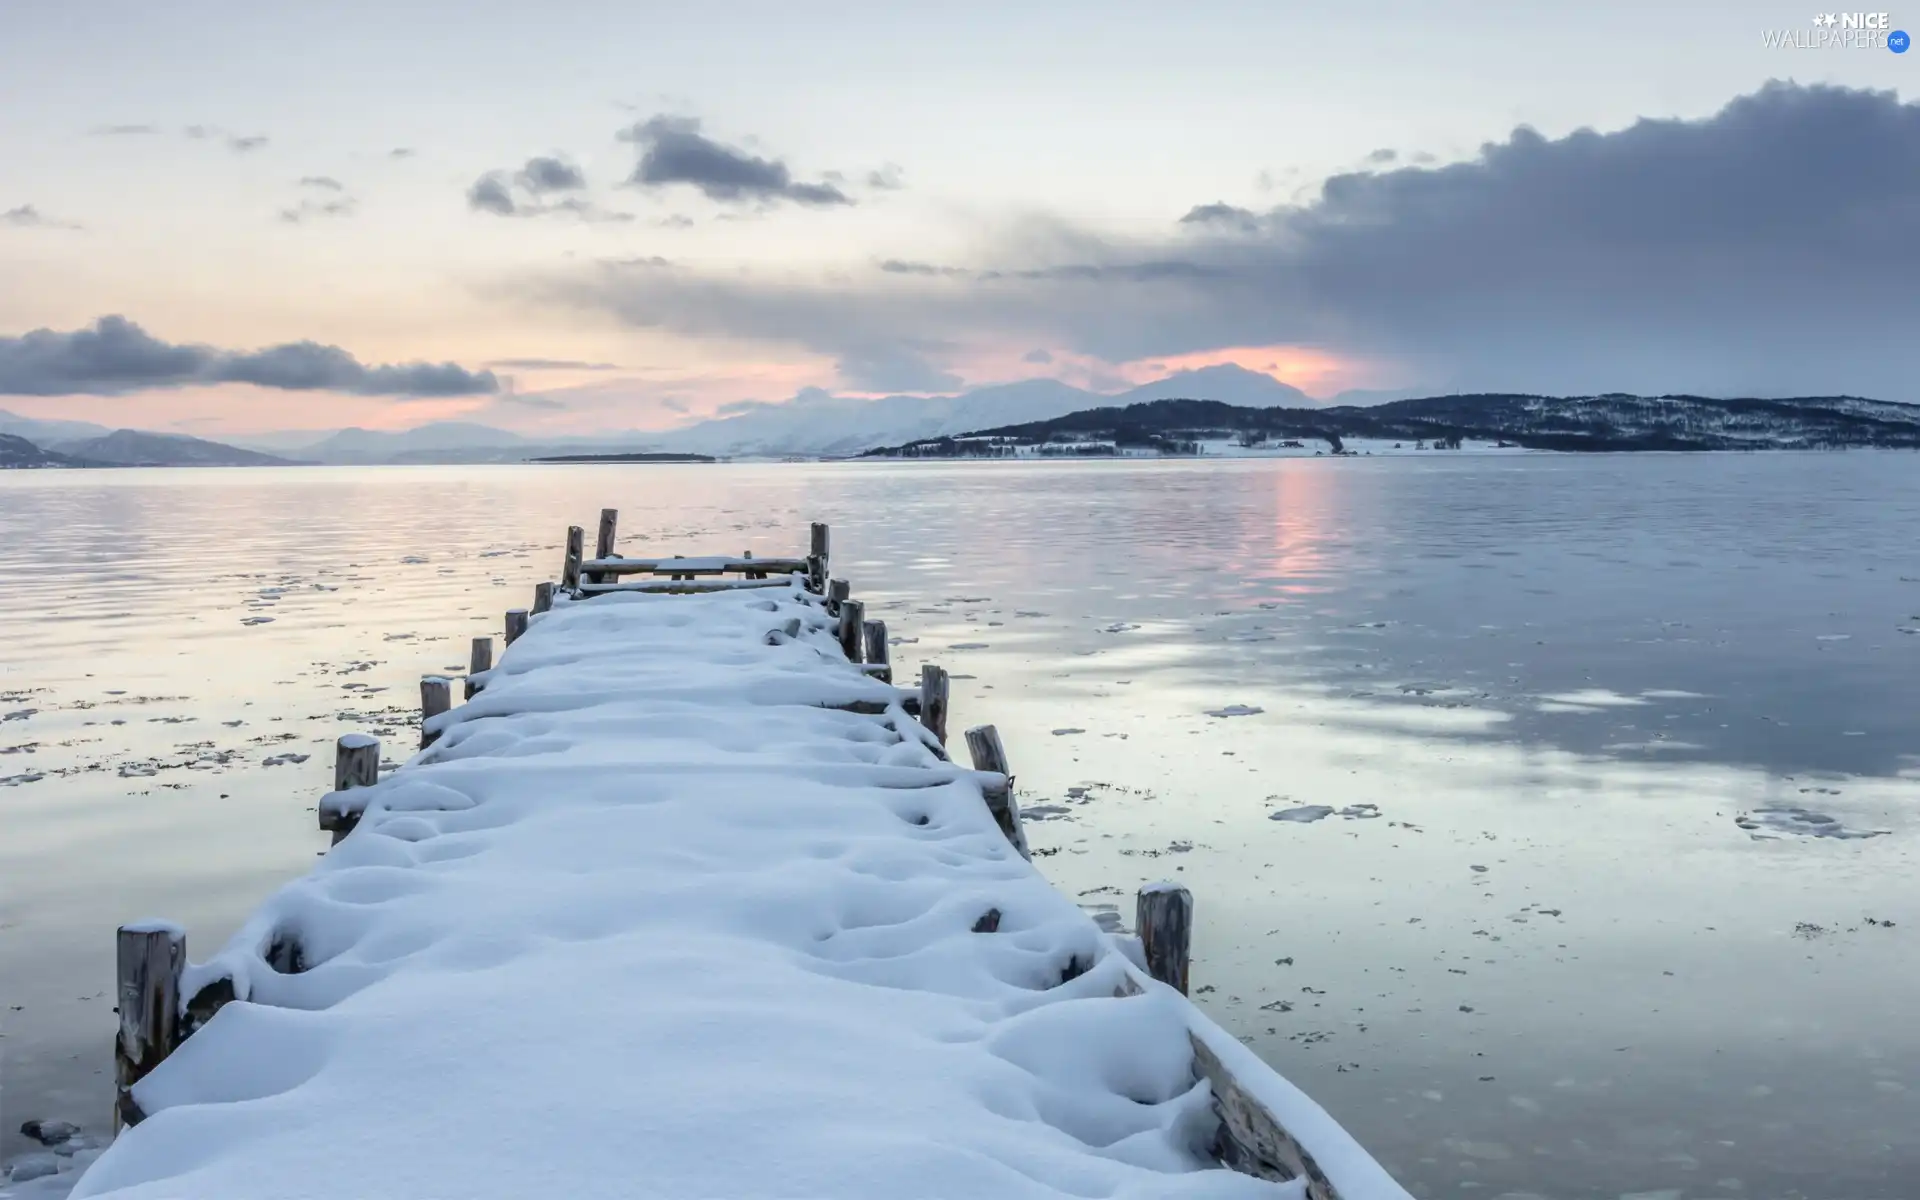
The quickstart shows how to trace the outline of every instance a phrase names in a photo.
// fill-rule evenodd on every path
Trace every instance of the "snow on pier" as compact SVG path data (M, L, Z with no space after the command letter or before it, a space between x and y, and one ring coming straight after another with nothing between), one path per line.
M576 537L552 608L508 623L517 635L465 702L426 720L423 751L377 781L364 740L343 746L338 790L321 807L341 838L310 873L276 893L218 954L155 985L184 939L158 923L122 933L123 993L177 995L179 1030L122 1029L125 1129L72 1195L207 1200L457 1200L614 1197L1121 1197L1406 1200L1406 1194L1324 1113L1184 998L1186 891L1161 886L1142 895L1145 942L1108 935L1026 861L998 737L968 737L1001 771L967 770L947 758L940 695L887 682L845 627L861 610L826 583L823 526L815 564L787 576L700 559L674 574L736 569L760 586L678 594L612 589ZM131 985L125 955L152 955Z

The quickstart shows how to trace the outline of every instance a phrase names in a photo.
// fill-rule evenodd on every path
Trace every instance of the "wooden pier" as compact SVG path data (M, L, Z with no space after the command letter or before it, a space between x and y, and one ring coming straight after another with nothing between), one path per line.
M259 1200L279 1196L580 1195L904 1195L882 1179L894 1166L939 1195L1117 1194L1156 1177L1152 1195L1244 1196L1257 1178L1308 1200L1406 1200L1406 1194L1332 1119L1187 1001L1194 897L1170 882L1140 889L1134 937L1107 935L1033 869L1006 745L994 725L964 730L968 766L950 760L948 673L929 662L897 684L887 628L831 569L828 527L814 524L806 553L788 558L617 554L617 512L603 510L590 558L583 526L568 529L559 579L504 616L503 639L475 638L459 705L445 676L422 678L419 750L383 776L377 739L345 733L318 819L334 844L310 875L283 888L215 957L189 966L184 932L162 921L119 930L118 1140L88 1176L98 1194ZM545 1174L528 1175L512 1125L564 1111L587 1126ZM979 1114L925 1129L925 1147L879 1136L901 1109ZM838 1183L788 1143L801 1137L849 1138ZM657 1072L694 1042L707 1047L697 1071ZM705 1166L685 1146L699 1136L732 1149ZM365 1155L401 1154L389 1188ZM900 1011L901 1027L833 1014ZM1051 1041L1082 1045L1071 1068L1057 1065ZM610 1191L600 1171L626 1163L627 1185ZM174 1152L181 1137L198 1147L183 1170ZM859 1082L886 1061L885 1090ZM435 1095L458 1100L436 1120ZM1109 1083L1059 1091L1082 1076Z

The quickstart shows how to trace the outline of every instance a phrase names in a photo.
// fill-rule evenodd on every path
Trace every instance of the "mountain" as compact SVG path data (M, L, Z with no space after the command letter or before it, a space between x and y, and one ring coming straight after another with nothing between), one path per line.
M22 437L0 432L0 469L13 469L75 466L86 465L64 455L44 450Z
M290 460L232 446L179 434L162 434L122 429L103 436L56 444L56 448L63 454L101 464L124 466L252 466L291 465Z
M1819 449L1861 447L1920 448L1920 406L1841 396L1776 399L1613 395L1564 397L1517 394L1472 394L1400 400L1367 407L1257 408L1181 399L1084 410L1052 419L974 431L965 440L938 437L871 453L926 457L1001 455L1010 447L1071 443L1192 453L1194 443L1244 436L1263 439L1326 439L1336 447L1343 439L1501 441L1530 448L1574 451Z
M26 418L0 409L0 432L29 440L41 446L63 441L72 441L100 436L111 432L107 427L83 421Z
M358 428L344 429L315 441L285 447L300 457L328 464L358 464L409 461L408 455L438 455L446 452L497 451L527 447L527 441L515 433L479 424L459 422L437 422L398 432L377 431ZM416 459L410 461L482 461L486 458L455 457ZM517 461L525 455L516 454L498 461Z
M899 395L870 400L836 396L821 389L806 389L786 403L746 405L743 412L656 436L659 447L670 450L718 455L854 455L878 446L954 435L975 429L1053 418L1102 404L1125 404L1169 397L1224 398L1249 407L1311 404L1307 395L1264 374L1226 364L1179 373L1111 397L1046 378L980 387L957 395L928 397Z

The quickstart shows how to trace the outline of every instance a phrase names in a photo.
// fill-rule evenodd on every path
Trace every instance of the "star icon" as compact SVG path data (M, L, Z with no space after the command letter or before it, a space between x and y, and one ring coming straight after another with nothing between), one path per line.
M1830 13L1824 13L1815 15L1813 23L1817 26L1821 26L1830 27L1836 24L1836 18L1834 14Z

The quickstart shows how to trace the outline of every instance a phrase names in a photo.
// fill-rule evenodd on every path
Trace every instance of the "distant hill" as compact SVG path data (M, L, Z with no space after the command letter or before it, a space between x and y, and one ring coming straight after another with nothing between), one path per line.
M292 465L292 460L184 435L153 433L122 429L103 436L56 444L59 453L101 464L124 466L259 466Z
M437 422L398 432L348 428L304 444L285 445L285 438L275 441L302 459L333 464L360 464L404 462L519 461L527 441L516 434L481 424L461 422Z
M44 450L22 437L0 432L0 469L19 469L78 466L85 465L65 455Z
M111 431L107 427L85 421L27 418L5 410L0 410L0 433L26 439L42 447L65 441L73 441L105 435Z
M977 430L960 437L926 439L870 453L924 457L960 457L1003 453L1007 447L1079 442L1137 448L1181 447L1206 438L1444 440L1502 441L1529 448L1574 451L1674 450L1689 451L1875 447L1920 448L1920 406L1841 396L1777 399L1615 395L1560 397L1520 394L1475 394L1406 399L1367 407L1343 406L1320 409L1239 407L1207 400L1175 399L1084 410L1047 420Z

